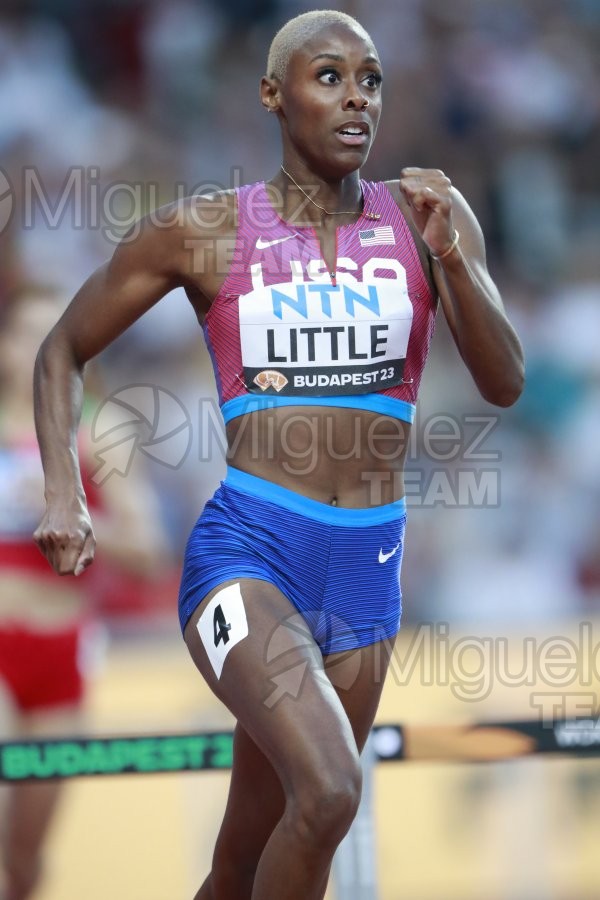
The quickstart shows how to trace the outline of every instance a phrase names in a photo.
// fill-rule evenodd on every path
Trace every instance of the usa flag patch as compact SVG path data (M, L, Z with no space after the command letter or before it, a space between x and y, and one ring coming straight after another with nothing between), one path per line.
M382 226L370 229L359 231L359 238L361 246L379 245L388 244L395 244L395 236L392 226Z

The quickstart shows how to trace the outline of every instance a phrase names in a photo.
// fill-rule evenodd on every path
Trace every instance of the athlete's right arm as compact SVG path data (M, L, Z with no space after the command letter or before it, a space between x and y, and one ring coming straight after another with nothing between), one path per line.
M187 247L192 233L186 214L171 227L159 227L148 218L137 224L135 238L126 236L118 246L111 260L94 272L77 293L59 321L41 345L36 362L34 376L35 423L45 476L46 512L33 538L58 574L80 574L93 560L95 541L86 503L80 472L77 448L77 433L81 412L85 363L102 350L170 290L182 284L196 293L204 286L203 272L193 272ZM207 273L206 280L210 288L211 273Z

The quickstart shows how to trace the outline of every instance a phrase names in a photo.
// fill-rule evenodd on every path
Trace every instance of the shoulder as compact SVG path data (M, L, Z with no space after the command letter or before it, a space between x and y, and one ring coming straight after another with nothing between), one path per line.
M229 220L233 223L237 207L237 203L238 189L230 189L199 194L190 196L183 199L184 206L191 213L202 214L213 217L217 214L225 221ZM201 223L209 227L215 223L212 220Z
M231 189L209 193L187 196L157 210L156 215L159 222L163 216L169 228L169 222L173 223L175 230L179 229L181 234L192 237L208 238L225 237L235 233L237 218L237 190Z
M178 283L195 270L199 251L205 256L218 248L223 248L235 242L236 232L237 206L235 189L204 194L186 196L152 210L132 225L120 241L111 264L113 271L119 271L123 266L137 271L141 267L149 271L159 271L167 273Z
M188 237L218 237L235 229L236 207L235 191L223 191L209 194L187 196L154 209L132 224L126 233L120 238L119 245L125 247L141 244L146 249L158 250L181 241Z

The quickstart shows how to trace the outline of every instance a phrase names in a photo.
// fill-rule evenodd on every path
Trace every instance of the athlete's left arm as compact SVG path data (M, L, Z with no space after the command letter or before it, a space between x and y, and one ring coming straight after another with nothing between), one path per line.
M433 276L445 315L459 351L483 397L497 406L510 406L519 398L524 384L524 357L519 339L508 319L498 290L487 269L484 239L479 223L466 201L440 170L407 168L402 171L399 186L409 206L413 221L431 255Z

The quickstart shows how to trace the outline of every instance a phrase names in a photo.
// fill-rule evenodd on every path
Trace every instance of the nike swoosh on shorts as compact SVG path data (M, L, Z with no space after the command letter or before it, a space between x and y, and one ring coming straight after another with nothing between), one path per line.
M400 546L400 541L393 549L393 550L388 553L384 553L382 548L380 548L379 555L378 559L379 563L385 563L396 553Z

